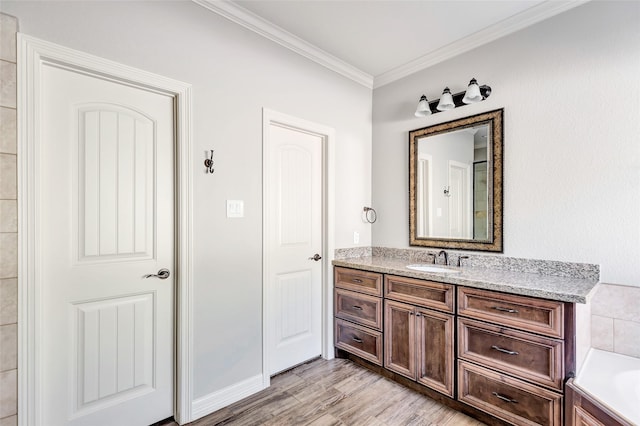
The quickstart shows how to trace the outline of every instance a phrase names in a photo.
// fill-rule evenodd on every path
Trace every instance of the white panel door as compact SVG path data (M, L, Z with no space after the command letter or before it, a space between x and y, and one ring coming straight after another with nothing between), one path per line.
M455 238L468 239L472 238L472 213L471 190L471 184L470 180L471 176L470 165L454 161L449 161L449 238Z
M270 219L267 246L270 261L268 281L271 304L269 317L269 375L277 373L321 354L322 334L321 326L322 290L322 259L313 260L314 255L322 256L322 137L272 123L269 127L269 164L268 168Z
M41 309L43 319L41 404L42 422L48 425L147 425L173 415L174 291L174 105L171 97L105 79L51 66L44 66L41 78L42 92L41 127L43 136L40 198L43 210L41 275L43 286ZM163 268L172 273L167 279L143 278Z

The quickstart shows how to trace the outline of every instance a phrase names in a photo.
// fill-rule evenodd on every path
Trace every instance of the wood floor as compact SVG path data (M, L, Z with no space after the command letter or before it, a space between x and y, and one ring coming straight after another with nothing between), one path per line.
M411 425L440 426L482 426L482 423L442 405L418 393L374 373L347 360L341 359L330 360L316 359L272 378L270 387L254 395L193 422L189 426L240 425L255 426L288 425L331 426L335 425L358 426L406 426Z

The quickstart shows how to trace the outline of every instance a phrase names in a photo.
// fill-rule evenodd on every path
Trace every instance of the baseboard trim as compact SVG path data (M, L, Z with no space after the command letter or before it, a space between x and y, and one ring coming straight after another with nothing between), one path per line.
M243 381L217 391L197 399L192 402L192 422L251 395L264 389L263 380L263 375L259 374Z

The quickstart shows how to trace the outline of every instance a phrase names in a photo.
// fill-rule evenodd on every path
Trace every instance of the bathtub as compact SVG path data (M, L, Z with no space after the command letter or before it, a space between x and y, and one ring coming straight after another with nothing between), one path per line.
M591 348L581 370L573 383L597 399L612 410L636 425L640 425L640 359Z

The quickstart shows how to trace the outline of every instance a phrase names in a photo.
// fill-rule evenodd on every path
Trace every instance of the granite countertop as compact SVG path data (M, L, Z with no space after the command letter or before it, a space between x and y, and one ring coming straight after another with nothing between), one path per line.
M430 264L426 262L419 262L403 259L386 257L368 256L333 260L332 265L356 269L421 279L425 279L475 288L491 290L520 295L529 296L565 302L586 303L591 293L599 281L585 278L574 278L559 276L464 266L460 268L448 267L462 272L453 274L422 272L405 268L411 264Z

